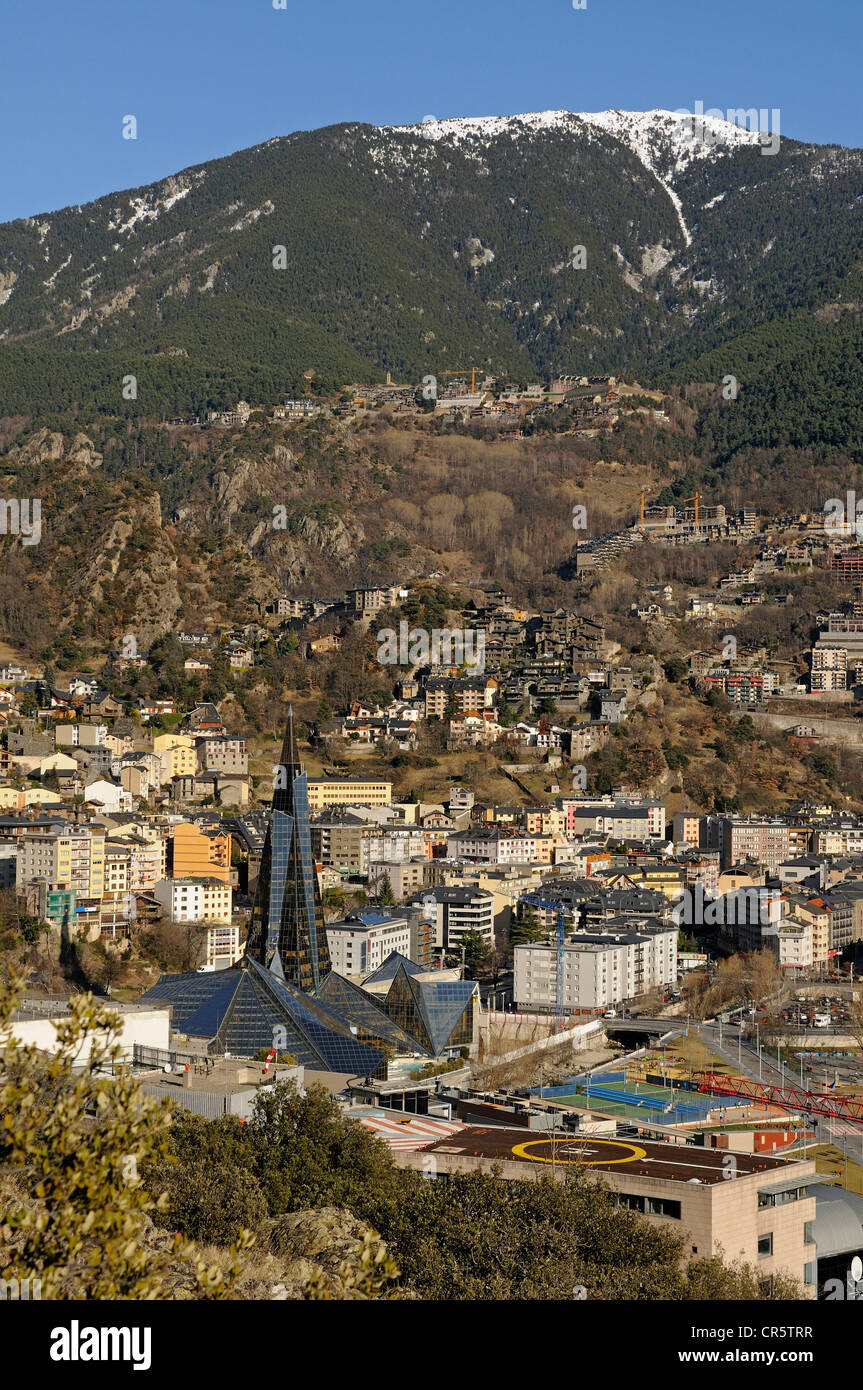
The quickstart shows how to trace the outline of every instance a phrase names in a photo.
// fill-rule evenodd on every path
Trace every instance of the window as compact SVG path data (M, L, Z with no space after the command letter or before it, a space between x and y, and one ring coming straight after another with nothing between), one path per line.
M773 1239L772 1232L758 1237L757 1251L759 1259L771 1256L773 1252Z
M804 1244L813 1244L815 1243L813 1230L814 1222L812 1221L804 1222Z
M672 1200L648 1197L646 1201L646 1210L647 1214L670 1217L680 1220L681 1214L681 1202Z

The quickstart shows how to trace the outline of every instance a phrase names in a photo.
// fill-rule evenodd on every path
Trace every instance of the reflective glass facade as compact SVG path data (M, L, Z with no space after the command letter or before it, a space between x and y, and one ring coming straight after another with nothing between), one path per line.
M306 992L315 993L331 968L322 906L310 837L307 776L300 763L290 714L275 782L271 821L267 831L250 927L246 954Z
M372 1075L381 1066L382 1053L364 1043L352 1030L351 1024L336 1011L280 980L251 959L241 966L210 974L165 975L140 1001L171 1004L173 1028L194 1037L206 1037L212 1055L227 1051L239 1056L251 1056L262 1048L277 1047L308 1068L339 1072L362 1077Z
M428 1051L417 1037L408 1033L392 1018L360 987L335 972L331 972L321 987L319 998L356 1026L358 1039L374 1044L381 1041L399 1053L412 1053L418 1051Z
M473 1004L476 985L470 981L422 981L410 976L404 966L400 965L383 1004L384 1011L403 1029L421 1042L424 1049L437 1056L447 1048L471 1043L473 1038Z

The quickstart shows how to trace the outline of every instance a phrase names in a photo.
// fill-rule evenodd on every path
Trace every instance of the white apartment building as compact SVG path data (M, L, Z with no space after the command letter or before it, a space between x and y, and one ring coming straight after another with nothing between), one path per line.
M490 945L494 945L494 921L495 905L493 895L484 889L470 887L446 886L424 890L412 900L412 905L420 907L435 924L435 947L444 950L458 950L464 935L474 930Z
M240 958L239 926L220 924L208 928L206 936L206 953L205 964L218 969L230 967Z
M394 950L409 958L410 950L410 927L407 918L386 916L377 912L358 912L339 922L327 925L327 937L333 970L340 975L347 976L370 973L377 969Z
M671 929L650 927L637 932L577 933L568 937L564 947L563 991L562 1005L566 1009L604 1009L663 985L674 983L677 973L677 926ZM525 1011L548 1011L556 1006L557 974L557 948L555 944L540 943L515 947L514 953L514 993L517 1009Z
M160 834L145 838L136 826L127 831L112 833L107 842L106 849L121 848L129 855L129 890L133 892L150 891L157 882L167 877L167 839Z
M772 939L778 955L780 967L789 970L803 970L811 967L814 963L813 940L813 920L800 920L793 918L786 918L783 922L778 931Z
M367 841L368 851L368 865L385 862L402 862L418 858L428 858L428 839L423 829L415 827L383 828L379 832L370 834Z
M210 923L218 925L230 925L232 916L232 888L219 880L208 878L164 879L153 887L153 894L173 923Z
M556 840L553 834L501 834L494 831L471 830L452 834L447 838L447 858L468 860L504 866L536 863L549 864L553 862Z

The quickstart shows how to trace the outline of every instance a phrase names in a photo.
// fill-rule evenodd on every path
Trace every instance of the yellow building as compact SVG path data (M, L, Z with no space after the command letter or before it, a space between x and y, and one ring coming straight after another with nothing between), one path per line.
M47 833L24 833L19 841L17 873L18 886L22 889L33 880L41 879L60 889L74 889L76 894L76 924L79 928L98 924L102 898L105 887L105 830L97 827L79 827L66 823L59 823Z
M166 733L155 736L153 742L153 751L162 761L162 778L163 782L179 776L194 775L196 768L196 758L195 739L189 735L173 733Z
M62 797L56 792L38 787L19 790L14 787L0 787L0 810L7 811L24 810L31 806L55 807L62 804Z
M316 812L330 806L347 805L386 806L392 802L392 785L391 781L326 779L308 782L308 800L310 812Z

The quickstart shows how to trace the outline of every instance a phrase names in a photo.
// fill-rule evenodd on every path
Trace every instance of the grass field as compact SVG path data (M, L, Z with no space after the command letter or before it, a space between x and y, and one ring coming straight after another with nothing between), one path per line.
M847 1158L847 1171L845 1156L841 1150L831 1144L806 1145L805 1152L800 1150L800 1157L815 1158L817 1173L834 1176L836 1185L863 1196L863 1166L851 1158Z

